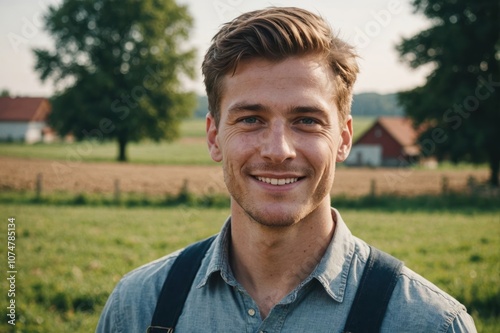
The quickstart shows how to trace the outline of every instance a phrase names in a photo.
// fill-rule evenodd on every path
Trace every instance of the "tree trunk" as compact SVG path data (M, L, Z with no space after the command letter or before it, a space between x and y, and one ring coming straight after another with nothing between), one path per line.
M490 180L490 184L495 187L499 187L499 178L500 160L500 156L493 154L490 158L490 170L491 174Z
M122 136L118 137L119 152L117 160L121 162L126 162L127 160L126 151L127 139L125 136Z

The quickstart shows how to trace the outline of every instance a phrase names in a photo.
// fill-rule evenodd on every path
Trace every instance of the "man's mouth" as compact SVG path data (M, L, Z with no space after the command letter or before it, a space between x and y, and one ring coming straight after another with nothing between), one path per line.
M298 181L300 179L298 178L274 178L260 177L256 177L256 179L262 182L273 185L280 186L281 186L294 183Z

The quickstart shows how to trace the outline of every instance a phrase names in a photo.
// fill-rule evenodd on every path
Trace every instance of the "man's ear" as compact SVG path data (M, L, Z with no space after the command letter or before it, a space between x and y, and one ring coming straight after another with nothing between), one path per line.
M351 115L348 115L346 121L344 125L341 129L340 143L338 148L336 162L342 162L346 160L348 156L351 149L352 144L353 132L353 120Z
M222 154L218 142L218 131L215 120L209 112L206 117L206 125L207 141L210 155L212 159L216 162L222 162Z

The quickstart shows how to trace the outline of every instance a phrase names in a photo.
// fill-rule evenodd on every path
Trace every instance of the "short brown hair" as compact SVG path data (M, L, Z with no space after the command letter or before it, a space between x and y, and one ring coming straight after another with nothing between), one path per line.
M327 22L321 17L303 9L292 7L271 7L264 9L245 13L224 25L214 37L203 61L202 68L209 106L209 110L218 126L220 119L220 103L222 96L222 85L224 76L229 73L234 73L238 64L242 60L254 58L262 58L274 61L280 61L292 56L299 56L309 54L317 54L323 56L332 69L335 76L335 86L336 90L335 101L339 110L339 118L342 124L350 112L352 97L352 89L359 70L356 60L357 56L352 46L335 36Z

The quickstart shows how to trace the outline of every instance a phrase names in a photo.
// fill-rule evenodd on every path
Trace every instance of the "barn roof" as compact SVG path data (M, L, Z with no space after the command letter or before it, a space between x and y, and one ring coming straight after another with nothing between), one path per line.
M415 144L417 137L417 133L413 127L410 119L401 117L380 117L378 120L379 124L389 132L393 138L403 146L410 146Z
M13 98L9 97L0 97L0 121L45 121L50 110L50 103L46 98L38 97L17 97Z
M390 135L404 150L406 154L411 155L419 155L419 149L416 143L418 135L417 131L413 128L412 122L409 118L401 117L379 117L373 125L357 140L355 144L362 142L366 134L373 130L373 129L377 124L386 130Z

